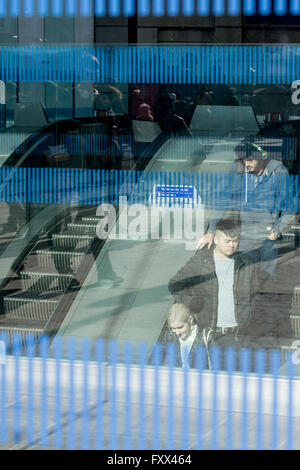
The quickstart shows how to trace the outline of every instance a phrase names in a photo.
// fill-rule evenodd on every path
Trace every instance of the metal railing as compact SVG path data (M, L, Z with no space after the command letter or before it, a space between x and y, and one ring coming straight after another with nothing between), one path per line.
M297 398L300 391L300 382L297 377L297 350L288 355L286 362L282 366L281 351L252 351L245 349L238 351L228 348L224 354L224 366L209 372L205 367L205 350L200 346L196 359L196 366L192 369L176 368L176 352L173 345L168 345L165 363L161 365L161 351L158 345L153 360L149 361L149 349L146 344L118 344L115 340L109 341L54 337L53 341L44 336L37 344L32 336L12 338L11 349L7 350L8 338L2 333L1 342L0 387L0 444L6 448L23 449L47 448L54 449L137 449L173 450L212 449L295 449L300 447L299 432L300 404ZM212 354L220 365L221 354L219 348L212 348ZM235 363L237 358L240 364L238 372Z

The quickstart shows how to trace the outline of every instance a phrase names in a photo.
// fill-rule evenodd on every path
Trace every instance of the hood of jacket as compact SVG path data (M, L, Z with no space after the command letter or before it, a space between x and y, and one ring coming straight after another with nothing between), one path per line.
M277 160L270 160L265 169L265 170L263 174L270 175L278 173L286 172L287 171L284 166L282 162Z

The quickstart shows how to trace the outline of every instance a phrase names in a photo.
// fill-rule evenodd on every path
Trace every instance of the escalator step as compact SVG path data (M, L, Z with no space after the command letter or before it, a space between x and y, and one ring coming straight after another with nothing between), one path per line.
M38 259L41 266L47 267L53 262L56 268L70 268L70 261L72 264L72 268L76 271L79 267L85 255L85 253L76 252L72 251L66 251L44 250L37 250L36 253L38 255Z
M20 276L23 281L24 285L24 289L34 292L46 292L51 291L60 292L64 292L72 280L73 276L70 274L46 273L33 272L29 272L21 271Z
M36 299L32 298L16 297L4 297L4 303L5 313L9 315L10 318L17 318L37 320L48 321L58 304L58 301L52 300Z
M294 294L292 300L292 307L299 308L300 308L300 286L295 286L294 289Z
M95 237L96 235L96 233L97 223L92 224L70 223L68 225L68 229L69 229L71 233L78 234L94 234Z
M291 325L292 330L294 338L300 338L300 315L290 315Z
M99 223L100 220L101 222L101 218L99 217L82 217L82 222L87 223L95 224Z
M26 344L26 342L27 338L31 337L35 341L37 341L39 337L43 334L43 328L29 327L7 326L1 326L0 324L0 335L2 334L6 335L8 346L14 345L16 340L15 338L17 334L20 337L21 343Z
M283 241L295 243L296 239L296 235L295 232L286 232L282 234L282 237Z
M53 234L52 237L54 248L61 249L75 248L76 246L76 249L87 249L90 244L94 240L95 236L84 235L62 234Z
M281 359L282 363L286 363L287 361L291 359L291 354L297 349L292 346L293 345L289 346L282 345L280 348L281 350Z

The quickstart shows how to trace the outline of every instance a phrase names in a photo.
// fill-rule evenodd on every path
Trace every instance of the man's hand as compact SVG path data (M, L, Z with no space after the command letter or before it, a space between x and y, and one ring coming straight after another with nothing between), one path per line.
M273 241L277 239L278 237L276 233L276 231L275 233L272 229L272 233L271 231L270 235L268 235L268 239L269 239Z
M64 162L69 159L70 155L69 155L65 146L63 145L57 145L55 146L49 146L48 148L47 155L47 159L49 163L55 162L59 163L60 162Z
M197 249L201 249L205 247L207 245L208 250L212 245L214 240L214 234L207 232L204 236L200 238L197 245Z
M51 157L53 161L58 162L63 162L69 159L69 157L70 157L68 153L60 153L58 154L52 155L52 157Z

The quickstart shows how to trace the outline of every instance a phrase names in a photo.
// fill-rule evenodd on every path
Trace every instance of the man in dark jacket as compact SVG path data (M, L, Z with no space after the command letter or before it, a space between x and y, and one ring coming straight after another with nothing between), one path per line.
M196 320L202 332L203 342L207 348L211 344L216 344L224 346L231 345L235 346L243 340L241 336L250 323L253 303L256 291L255 286L256 276L254 272L255 266L248 255L237 251L239 240L239 228L230 220L218 221L214 239L214 246L207 250L198 250L186 264L169 282L169 290L177 303L185 303L195 315Z

